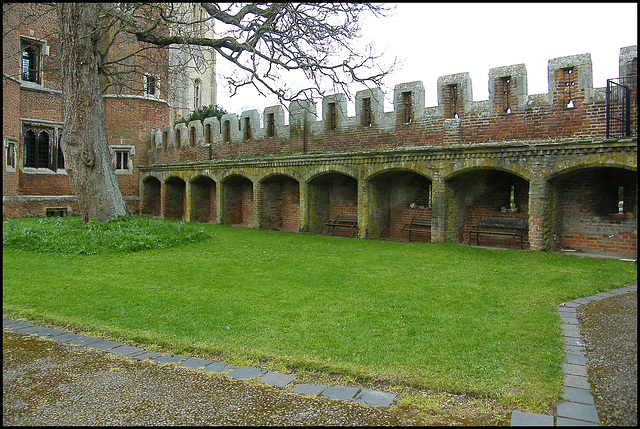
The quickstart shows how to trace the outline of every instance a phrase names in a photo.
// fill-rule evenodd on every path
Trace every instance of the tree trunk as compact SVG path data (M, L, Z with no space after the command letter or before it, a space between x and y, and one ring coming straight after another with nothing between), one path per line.
M94 218L100 222L128 214L115 174L108 150L105 112L98 74L98 62L99 58L98 43L100 36L98 29L98 6L94 3L64 3L57 3L57 11L62 59L62 85L65 125L61 143L65 161L65 168L78 201L80 212L85 223Z

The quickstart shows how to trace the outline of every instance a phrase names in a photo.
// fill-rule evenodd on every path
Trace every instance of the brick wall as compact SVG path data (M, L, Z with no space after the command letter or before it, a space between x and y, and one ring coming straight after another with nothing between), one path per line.
M637 254L637 178L635 172L607 168L586 170L575 174L560 178L553 183L557 194L556 211L562 228L557 231L556 244L562 248L605 251L626 254ZM621 213L618 204L619 200L618 191L623 188L623 205Z
M299 186L298 182L291 178L286 176L274 176L261 183L260 204L261 208L260 219L260 228L265 229L294 232L298 232L300 228L300 203Z
M328 95L323 100L323 118L327 117L329 104L339 106L335 127L330 127L328 119L316 121L316 105L309 104L310 112L303 112L294 102L290 107L289 126L280 126L275 137L266 137L266 124L256 127L257 120L250 121L251 133L245 132L248 124L232 114L224 116L222 126L218 123L217 130L225 129L225 121L229 123L231 134L227 142L220 133L215 133L209 152L183 149L186 156L182 157L171 149L154 151L154 163L168 163L181 161L244 157L256 155L335 152L423 146L441 146L514 141L538 141L552 139L603 138L606 133L606 106L605 87L593 87L590 53L551 59L548 65L550 93L533 95L526 94L526 67L521 64L490 69L489 80L490 96L488 101L472 101L471 82L468 72L438 78L438 107L425 107L422 81L395 85L393 110L385 113L382 106L378 106L371 124L363 125L362 94L356 101L357 112L353 118L345 116L346 102L341 94ZM637 75L637 47L633 46L620 49L620 75ZM631 102L633 120L637 121L637 102ZM257 117L257 112L251 111L240 115ZM270 106L265 111L264 117L275 108ZM410 112L409 119L405 118L407 108Z
M468 232L472 226L477 225L479 218L503 218L528 219L529 195L529 189L528 182L512 174L496 170L478 170L461 174L447 183L447 194L448 234L462 243L468 244ZM513 238L495 235L481 235L480 239L481 245L513 247ZM514 203L517 208L517 212L512 212L510 199L512 185L515 199ZM529 241L526 235L522 245L529 249Z
M323 233L325 229L325 223L330 220L334 220L339 215L358 215L358 199L357 180L342 174L332 173L328 173L318 177L311 182L309 187L310 197L311 214L310 225L312 232L319 233ZM341 236L350 236L352 231L342 228L335 228L334 235Z
M212 223L216 223L216 184L212 179L205 177L199 177L191 181L191 220L201 222Z
M249 179L241 176L233 176L222 182L224 199L223 203L222 224L253 227L253 210L254 206L253 185Z
M15 109L9 107L19 105L20 101L20 94L19 83L15 80L5 77L3 79L3 123L2 121L3 137L3 195L15 195L19 193L18 170L17 166L20 165L21 158L19 147L20 136L19 119L19 112ZM15 152L15 162L16 168L7 171L7 151L4 145L8 139L9 138L16 143Z

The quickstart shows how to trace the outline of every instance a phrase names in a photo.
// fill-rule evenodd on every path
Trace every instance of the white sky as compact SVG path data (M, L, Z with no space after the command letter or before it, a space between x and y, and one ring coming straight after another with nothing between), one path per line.
M527 71L529 95L548 93L548 61L554 58L587 53L591 54L594 88L606 87L606 79L618 77L620 48L637 44L637 3L400 3L390 18L365 19L362 39L373 41L376 52L384 52L388 63L396 56L405 64L395 73L387 77L383 90L386 96L385 112L394 110L391 99L393 88L396 84L421 80L425 88L425 106L437 106L437 77L469 71L471 77L474 101L488 100L488 72L492 68L524 63ZM257 109L261 115L264 108L278 104L276 96L266 98L259 96L255 89L244 88L231 98L222 78L218 77L217 104L229 112L239 114L246 110ZM218 75L229 67L222 59L218 59ZM353 117L355 108L352 100L348 105L348 115ZM352 86L352 95L363 87ZM316 100L319 109L321 100Z

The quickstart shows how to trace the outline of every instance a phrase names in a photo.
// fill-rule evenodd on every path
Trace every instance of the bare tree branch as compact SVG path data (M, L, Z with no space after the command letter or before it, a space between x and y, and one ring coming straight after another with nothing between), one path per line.
M103 5L101 12L120 21L123 30L136 37L140 41L159 47L188 46L200 46L213 48L219 57L233 64L237 70L232 76L225 76L233 96L240 87L253 86L260 94L273 93L282 102L324 95L327 82L333 91L338 90L350 96L349 83L360 83L368 86L381 86L383 78L393 71L397 64L395 58L387 67L381 64L381 55L376 55L370 45L362 48L355 42L360 34L361 16L369 12L377 17L385 15L391 9L385 5L375 5L368 3L257 3L227 4L223 7L217 3L201 3L209 18L200 20L182 13L170 3L162 7L152 4L138 4L133 8L127 4ZM300 72L310 83L306 88L294 90L282 81L290 72ZM216 38L204 37L196 32L185 30L209 20L215 21Z

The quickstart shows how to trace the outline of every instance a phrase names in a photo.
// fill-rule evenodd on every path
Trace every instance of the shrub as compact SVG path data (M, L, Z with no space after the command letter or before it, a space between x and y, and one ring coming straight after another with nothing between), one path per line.
M92 220L82 226L80 215L70 217L36 218L10 219L3 222L3 245L12 247L19 250L26 250L42 253L77 254L95 254L119 252L132 252L150 249L170 247L185 243L196 242L212 237L200 225L181 221L171 221L140 217L122 217L103 222Z
M198 108L191 112L187 118L181 117L175 121L174 126L179 123L183 123L187 124L192 121L197 120L201 121L207 118L212 117L217 117L220 122L222 116L228 113L225 109L222 108L217 105L210 105Z

